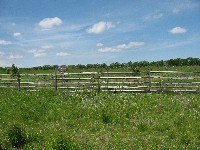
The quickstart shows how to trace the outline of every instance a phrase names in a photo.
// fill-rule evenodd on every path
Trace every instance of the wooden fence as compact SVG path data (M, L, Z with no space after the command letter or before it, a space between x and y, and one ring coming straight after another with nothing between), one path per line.
M192 72L170 71L148 71L144 72L87 72L75 73L53 74L22 74L12 77L8 74L0 74L0 88L14 88L19 90L35 91L41 88L51 88L57 90L65 90L70 92L91 91L96 91L100 92L100 91L123 92L200 92L200 72Z

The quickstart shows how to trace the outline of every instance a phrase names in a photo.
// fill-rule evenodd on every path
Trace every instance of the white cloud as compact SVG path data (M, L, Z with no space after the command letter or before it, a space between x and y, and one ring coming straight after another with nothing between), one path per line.
M27 51L32 54L33 54L34 57L42 57L46 56L46 54L45 50L39 50L41 49L37 50L39 49L34 49Z
M196 1L188 0L184 0L180 3L179 1L178 3L174 5L175 4L172 5L171 12L175 14L178 14L184 11L193 10L199 10L200 7L199 2L198 0Z
M179 34L187 32L188 31L184 28L178 27L174 27L176 28L172 28L169 32L172 34Z
M163 13L161 13L153 15L153 19L159 19L163 17L164 16Z
M100 21L102 22L99 22L88 28L86 31L89 33L99 34L105 31L105 30L109 30L109 29L114 27L115 26L111 23L113 22L106 22Z
M49 49L55 47L52 45L45 45L40 48L44 49Z
M20 37L21 35L21 33L20 32L17 32L13 33L13 36L16 37Z
M101 43L97 43L96 46L99 47L103 46L103 44Z
M69 53L65 52L58 52L60 53L56 53L56 56L66 56L71 55Z
M182 47L182 46L191 44L200 40L200 37L198 36L196 37L189 38L187 39L182 41L182 40L175 42L167 42L161 43L150 45L146 48L150 50L150 51L159 50L167 49L177 47Z
M111 47L100 48L98 51L103 53L108 52L119 52L125 50L125 49L136 48L143 46L145 43L143 42L130 42L127 44L123 44Z
M50 29L54 27L55 26L61 25L63 21L59 18L57 17L53 17L55 18L46 18L40 21L38 24L41 28L46 29Z
M172 13L177 14L180 12L180 9L176 8L173 8Z
M163 13L155 13L153 14L149 14L144 17L144 20L148 21L149 20L161 19L164 15Z
M4 56L5 53L0 51L0 57Z
M12 43L9 41L4 40L0 40L0 45L7 45Z
M16 26L16 23L12 22L14 23L11 23L12 26Z
M9 59L20 59L24 57L21 55L17 55L19 54L15 55L11 54L9 57Z
M122 49L118 49L115 47L105 47L107 48L102 48L97 51L104 53L107 52L120 52L121 50Z
M46 53L34 53L34 57L42 57L46 56Z

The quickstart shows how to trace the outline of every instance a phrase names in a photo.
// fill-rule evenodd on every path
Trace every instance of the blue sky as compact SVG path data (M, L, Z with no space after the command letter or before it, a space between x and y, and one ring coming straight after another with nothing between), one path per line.
M200 0L0 0L0 67L10 66L14 63L19 67L30 67L42 65L60 65L65 64L69 65L76 64L84 64L122 62L147 60L148 61L165 60L173 58L184 58L191 57L200 58Z

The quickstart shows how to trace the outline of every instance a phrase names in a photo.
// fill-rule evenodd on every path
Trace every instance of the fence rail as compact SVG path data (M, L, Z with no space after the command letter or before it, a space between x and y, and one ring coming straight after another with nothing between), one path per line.
M101 91L122 92L200 92L200 72L193 72L171 71L151 71L147 70L146 72L85 72L75 73L53 74L23 74L17 75L13 77L8 74L0 74L0 88L14 88L19 90L23 90L34 91L43 88L49 88L57 90L66 90L70 92L85 91L91 91L95 90L99 92Z

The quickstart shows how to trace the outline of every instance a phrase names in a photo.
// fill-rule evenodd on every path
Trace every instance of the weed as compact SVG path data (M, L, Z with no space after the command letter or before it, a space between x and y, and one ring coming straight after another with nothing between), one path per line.
M5 149L3 148L3 144L1 140L0 143L0 150L1 150Z
M182 135L180 139L181 139L181 143L187 145L190 143L191 139L190 135L185 133L186 134Z
M65 138L62 136L61 136L56 139L55 140L52 144L52 148L55 150L77 150L78 148L76 144L70 139L69 138Z
M149 129L148 128L148 127L146 123L142 122L138 124L137 127L139 131L143 132Z
M12 147L17 148L23 147L27 142L27 137L23 128L19 126L15 125L14 125L9 129L8 134L8 139L12 146Z
M102 119L103 123L107 124L112 122L111 116L105 113L102 114Z
M65 93L58 91L47 90L32 92L17 92L14 90L0 89L0 122L2 125L0 128L0 141L1 149L77 149L163 149L198 149L200 142L199 116L200 112L200 98L199 94L182 94L172 93L162 94L154 93L150 94L142 93L119 93L115 94L111 93L99 93L98 95L95 93ZM190 99L190 105L193 104L189 109L182 106L184 99ZM21 125L17 125L9 126L14 123L19 121ZM28 127L25 132L24 127ZM160 105L164 106L161 109Z

